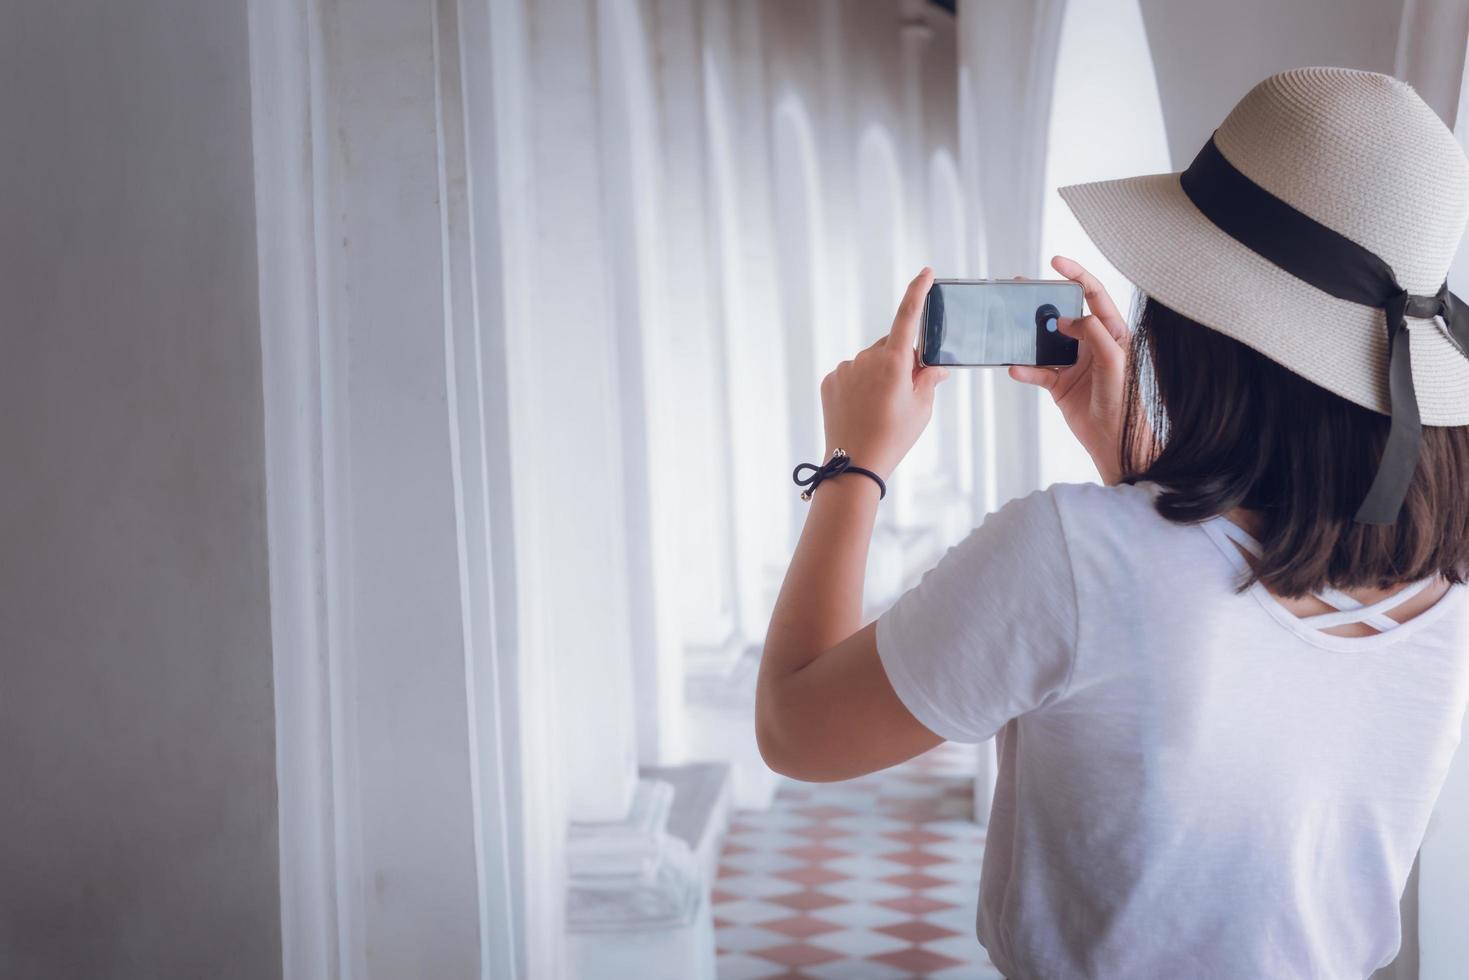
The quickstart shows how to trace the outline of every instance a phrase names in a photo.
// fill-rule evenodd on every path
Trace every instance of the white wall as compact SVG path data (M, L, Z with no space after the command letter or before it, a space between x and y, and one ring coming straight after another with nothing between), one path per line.
M1157 76L1174 169L1186 167L1233 105L1258 81L1275 72L1306 65L1331 65L1392 73L1403 6L1402 0L1236 0L1224 4L1210 0L1140 0Z
M125 5L85 2L7 5L0 37L0 123L7 134L0 158L0 454L6 475L0 483L0 813L0 974L8 977L161 976L269 977L281 975L271 652L247 24L244 6L149 0Z

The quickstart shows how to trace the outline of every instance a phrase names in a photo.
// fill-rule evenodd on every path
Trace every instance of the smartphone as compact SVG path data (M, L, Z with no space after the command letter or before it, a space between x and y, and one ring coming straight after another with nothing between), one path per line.
M926 365L981 366L1025 365L1038 366L1067 366L1077 362L1078 342L1059 332L1057 317L1080 318L1084 296L1080 284L1065 280L934 280L925 302L921 335L921 362Z

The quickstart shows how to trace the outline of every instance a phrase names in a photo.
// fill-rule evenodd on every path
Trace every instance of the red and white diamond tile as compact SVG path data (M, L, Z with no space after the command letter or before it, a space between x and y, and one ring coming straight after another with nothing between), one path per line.
M975 756L969 747L945 745L900 767L849 782L817 785L785 783L769 812L740 813L731 826L713 893L719 980L907 980L911 978L1001 980L973 934L984 833L970 819Z

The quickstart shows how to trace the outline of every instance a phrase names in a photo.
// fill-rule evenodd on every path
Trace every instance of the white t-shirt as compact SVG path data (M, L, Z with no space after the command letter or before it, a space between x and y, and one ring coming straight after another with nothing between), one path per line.
M1062 485L1013 502L991 516L877 621L880 659L900 699L925 726L946 739L976 743L998 733L999 776L982 867L978 935L995 965L1013 980L1080 978L1361 978L1394 958L1400 942L1399 899L1459 738L1469 690L1469 590L1456 585L1435 606L1393 630L1355 639L1324 634L1295 618L1260 585L1237 594L1238 573L1214 527L1173 525L1154 512L1152 487Z

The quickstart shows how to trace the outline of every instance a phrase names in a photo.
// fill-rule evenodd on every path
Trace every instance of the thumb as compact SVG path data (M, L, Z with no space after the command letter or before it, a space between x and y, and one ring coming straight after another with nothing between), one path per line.
M1093 314L1081 318L1058 321L1058 328L1064 335L1086 343L1097 360L1110 368L1120 368L1125 362L1125 351L1117 339L1111 334L1098 316Z
M1060 378L1060 372L1054 368L1042 366L1012 365L1008 370L1009 376L1017 381L1050 390L1055 388Z
M949 377L950 373L949 368L938 366L928 366L918 372L915 381L915 389L921 392L932 393L933 389Z

